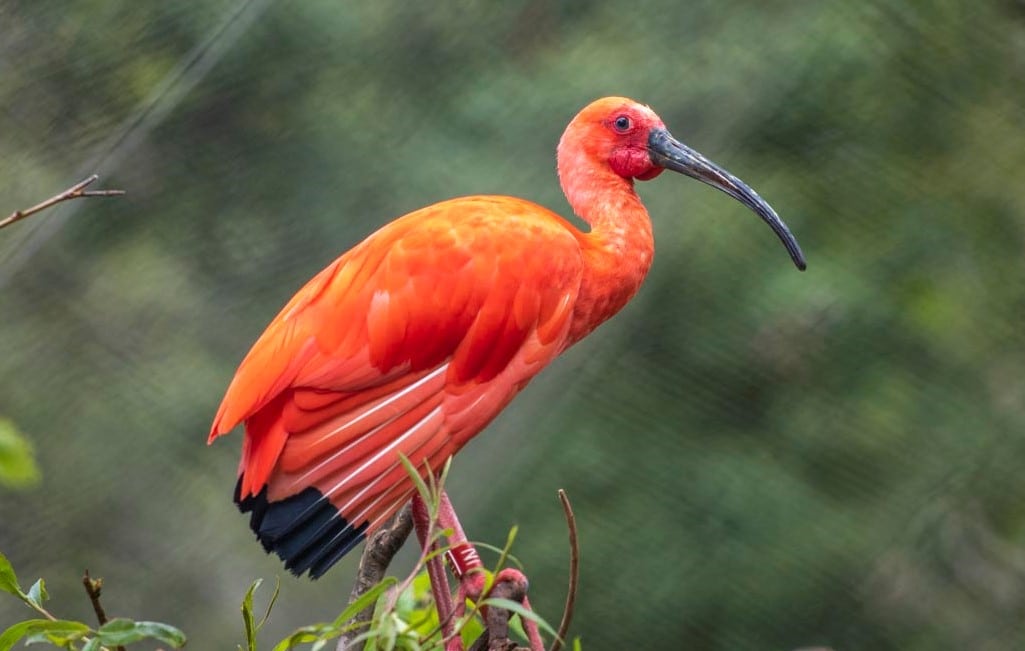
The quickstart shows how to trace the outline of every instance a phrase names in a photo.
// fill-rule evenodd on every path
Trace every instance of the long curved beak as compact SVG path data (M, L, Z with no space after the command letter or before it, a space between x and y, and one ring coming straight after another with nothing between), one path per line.
M681 173L710 185L724 192L747 206L765 221L785 246L796 267L802 271L806 269L805 259L798 243L786 225L767 202L745 183L691 148L675 139L666 129L652 129L648 139L648 150L651 161L658 166Z

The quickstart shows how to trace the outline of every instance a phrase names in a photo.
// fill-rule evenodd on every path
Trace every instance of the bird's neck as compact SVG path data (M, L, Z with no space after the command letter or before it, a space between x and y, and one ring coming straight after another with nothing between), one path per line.
M650 267L654 251L652 228L648 213L634 190L633 182L610 172L590 170L589 173L561 174L563 188L575 213L590 224L590 231L580 235L585 264L585 269L570 331L569 343L576 342L619 311L636 294Z

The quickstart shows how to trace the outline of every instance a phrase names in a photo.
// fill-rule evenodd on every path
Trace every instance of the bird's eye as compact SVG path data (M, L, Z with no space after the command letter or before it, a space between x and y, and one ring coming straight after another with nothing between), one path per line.
M629 130L631 126L631 122L630 118L624 115L615 118L614 125L617 131L621 132L625 132Z

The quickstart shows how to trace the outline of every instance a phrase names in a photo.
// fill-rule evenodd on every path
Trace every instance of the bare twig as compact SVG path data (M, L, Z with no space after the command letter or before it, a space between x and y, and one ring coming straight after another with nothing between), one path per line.
M100 598L103 584L102 578L98 579L92 579L88 570L85 570L82 580L83 585L91 602L99 624L101 626L107 623L108 618L100 602Z
M90 600L100 626L102 626L108 622L108 618L101 604L100 599L103 583L102 578L92 579L89 573L88 569L86 569L83 576L82 581L84 587ZM117 651L125 651L124 647L120 645L116 647Z
M559 489L558 495L563 507L569 531L570 555L570 569L568 590L562 619L556 636L549 651L560 651L569 629L574 611L579 575L579 547L575 517L568 497L564 489Z
M62 202L74 199L88 197L97 197L118 196L126 194L123 190L98 190L88 191L84 189L99 179L98 175L94 174L64 191L36 205L24 210L17 210L5 219L0 220L0 229L19 221Z
M350 605L382 580L392 559L399 550L411 532L413 525L411 507L408 503L404 508L395 515L391 522L380 529L368 540L360 561L357 577L349 601ZM346 651L362 630L362 626L357 626L340 636L336 651ZM351 623L367 623L373 618L373 606L369 606L354 617Z

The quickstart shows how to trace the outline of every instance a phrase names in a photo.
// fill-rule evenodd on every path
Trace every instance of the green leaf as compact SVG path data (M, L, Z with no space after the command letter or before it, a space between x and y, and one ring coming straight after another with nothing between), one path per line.
M0 636L0 651L8 651L20 640L28 636L41 640L38 636L45 636L46 640L52 641L60 645L64 642L82 637L90 632L90 628L86 624L74 621L58 620L54 621L43 619L34 619L20 622L6 629Z
M376 603L377 599L388 589L399 582L395 577L387 577L370 589L351 604L335 619L334 626L341 626L354 617L365 608Z
M49 599L49 596L46 590L44 581L41 577L33 584L28 592L28 599L30 600L38 606L42 606L45 601Z
M505 562L516 566L519 570L524 570L524 566L518 557L510 553L508 546L504 549L488 543L479 541L469 541L479 550L484 549L492 552L501 557L504 553L504 558ZM507 565L499 565L499 569Z
M410 589L414 599L418 602L425 603L431 600L433 596L429 573L425 569L415 576Z
M573 641L573 651L582 651L582 645L581 641L579 637L575 637Z
M394 615L405 622L409 630L416 632L419 637L423 638L433 633L439 629L439 622L431 591L429 574L425 570L418 573L410 584L396 602Z
M323 624L302 627L296 630L287 638L281 641L274 647L273 651L286 651L295 648L295 645L315 642L321 639L322 634L326 634L330 626Z
M338 617L330 624L317 624L299 628L286 638L274 646L273 651L287 651L294 648L298 645L313 643L315 649L318 645L322 647L324 642L355 628L349 621L365 608L374 604L384 593L388 589L397 583L397 579L393 577L387 577L371 588L358 599L346 607Z
M0 589L11 594L21 597L24 596L20 588L16 575L12 566L6 557L0 552Z
M385 651L389 651L395 648L398 632L396 629L396 623L394 617L386 616L378 621L377 635L376 640L376 648Z
M256 635L257 629L253 612L253 597L255 592L263 582L263 579L256 579L247 591L242 602L241 609L244 625L246 640L246 647L247 651L256 651Z
M0 636L0 651L7 651L13 647L15 643L20 640L29 633L32 628L40 624L48 622L48 620L28 620L20 622L6 629Z
M276 577L275 589L269 602L262 618L258 624L256 624L256 630L259 631L264 626L279 595L280 591L280 578Z
M513 525L509 532L505 546L502 550L496 565L495 573L502 568L506 562L506 558L514 542L518 532L518 526Z
M98 638L93 637L89 639L82 648L81 651L101 651L101 644Z
M480 636L484 632L485 628L483 623L479 617L473 617L465 622L460 631L460 636L465 648L469 648Z
M178 649L186 644L186 638L183 632L172 626L158 622L140 621L136 622L125 618L116 618L109 621L98 629L97 636L103 646L121 646L147 639L155 639Z
M241 606L246 639L245 651L256 651L256 635L266 622L279 595L280 589L280 579L276 580L275 588L262 619L257 624L253 610L253 603L256 590L262 585L263 579L258 579L251 584L244 597Z
M409 477L413 481L418 493L425 503L429 505L435 503L436 500L427 485L414 466L403 454L399 453L398 456L401 463L404 467ZM427 476L431 476L429 472Z
M16 488L27 487L38 483L40 474L35 460L32 446L11 421L7 419L0 418L0 485Z
M520 636L521 639L528 640L529 638L522 625L522 618L511 618L508 623L509 630L516 635Z

